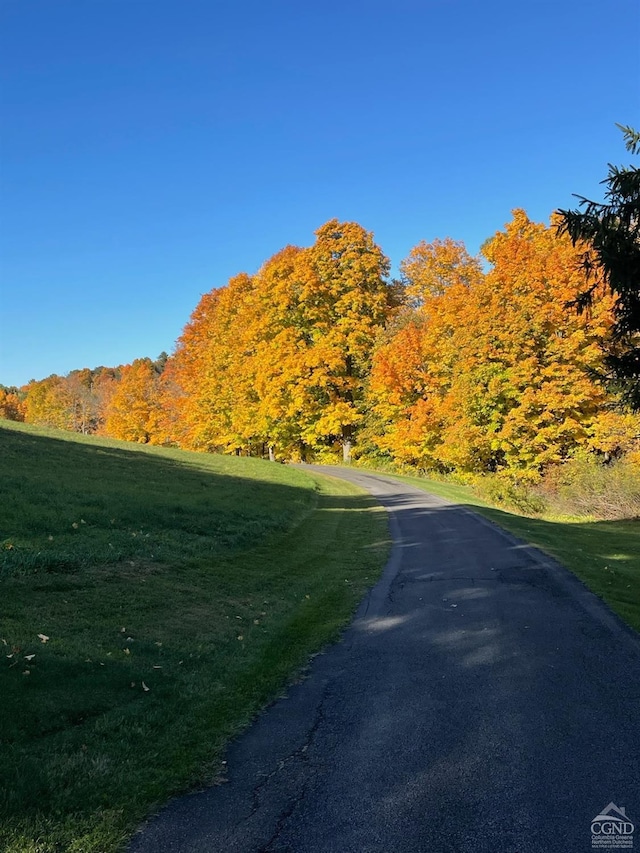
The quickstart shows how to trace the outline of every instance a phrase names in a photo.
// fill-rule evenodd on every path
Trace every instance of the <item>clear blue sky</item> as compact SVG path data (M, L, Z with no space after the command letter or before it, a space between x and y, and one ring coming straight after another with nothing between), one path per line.
M314 230L331 217L357 221L373 233L395 267L418 240L449 236L464 241L472 253L510 218L511 208L523 206L534 219L546 221L553 209L573 205L572 192L598 196L608 163L629 163L616 122L639 126L640 28L638 0L244 0L0 0L1 129L0 134L0 383L15 384L76 368L118 364L171 349L201 295L241 270L252 272L285 244L311 245Z

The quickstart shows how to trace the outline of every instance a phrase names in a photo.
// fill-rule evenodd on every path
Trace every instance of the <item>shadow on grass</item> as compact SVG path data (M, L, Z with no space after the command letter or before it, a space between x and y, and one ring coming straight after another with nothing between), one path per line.
M313 483L299 471L259 460L198 454L135 445L130 447L106 440L54 436L0 427L0 476L2 480L2 505L0 527L0 568L5 572L35 570L67 572L92 564L111 563L126 559L177 560L208 553L214 555L251 543L272 532L291 528L315 505L316 498Z
M557 559L582 580L633 628L640 632L640 520L591 521L577 522L550 521L521 516L498 509L470 506L469 508L508 530L515 535L537 546Z
M63 551L57 540L78 560L78 537L92 537L93 554L106 560L87 561L70 574L38 569L7 575L0 583L3 603L0 636L7 643L5 664L0 671L3 725L0 729L0 848L12 850L13 838L43 838L42 851L70 849L71 839L87 851L114 849L109 832L130 830L154 804L210 775L223 745L251 719L323 645L335 638L385 561L384 512L369 512L374 501L348 487L330 490L300 470L261 461L132 448L0 429L0 442L12 452L3 457L7 491L28 517L10 528L3 503L3 537L9 529L17 544L7 553L36 551L55 517L74 519L79 526L54 535L53 558ZM107 543L134 549L117 564ZM216 535L192 531L190 514L205 531L217 524ZM86 827L96 834L95 841L81 840ZM145 549L153 543L153 565Z

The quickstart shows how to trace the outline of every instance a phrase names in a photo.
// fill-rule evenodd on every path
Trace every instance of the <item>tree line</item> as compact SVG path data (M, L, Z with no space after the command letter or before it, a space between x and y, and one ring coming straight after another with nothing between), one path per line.
M84 369L30 383L22 389L0 388L0 416L128 440L200 450L267 456L272 459L364 459L379 463L388 461L441 472L543 471L582 450L608 458L640 451L640 322L638 276L640 269L640 176L637 169L610 169L604 205L582 199L583 211L558 211L548 224L532 222L523 210L515 210L506 226L485 242L478 257L470 255L463 243L449 238L419 243L400 264L400 279L389 278L390 262L369 232L357 223L331 220L318 229L311 247L286 246L253 274L241 273L201 298L177 343L174 353L113 368ZM623 127L629 150L637 152L638 133Z
M566 307L585 283L580 266L585 246L558 232L557 216L547 225L533 222L519 209L508 224L484 244L480 258L470 255L463 244L449 238L419 243L400 265L400 280L389 280L389 261L368 231L356 223L330 221L321 227L311 248L286 247L264 263L256 275L241 274L201 297L171 356L139 360L117 368L85 369L0 391L0 413L33 423L141 442L292 459L363 457L378 462L389 460L431 470L454 471L538 470L567 458L579 448L610 456L635 450L640 432L639 416L624 410L602 377L606 358L604 347L614 327L614 301L601 278L599 298L582 314Z

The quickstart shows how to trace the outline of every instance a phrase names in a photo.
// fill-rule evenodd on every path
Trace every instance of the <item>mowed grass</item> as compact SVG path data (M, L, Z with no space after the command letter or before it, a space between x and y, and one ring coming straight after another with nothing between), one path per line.
M474 495L469 487L420 478L392 475L399 479L445 498L455 503L468 506L518 537L534 545L554 557L576 575L631 627L640 632L640 519L604 521L578 519L529 517L490 506Z
M379 573L388 553L386 517L368 497L342 481L314 477L303 471L258 460L186 453L50 432L4 422L0 426L0 537L2 561L0 580L0 849L8 853L106 853L117 850L154 806L196 783L214 780L221 771L225 745L304 666L310 655L335 638Z

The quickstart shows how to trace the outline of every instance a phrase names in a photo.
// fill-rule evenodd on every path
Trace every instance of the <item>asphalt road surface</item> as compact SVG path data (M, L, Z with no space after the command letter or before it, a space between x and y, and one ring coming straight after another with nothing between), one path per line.
M131 853L479 853L579 853L597 849L630 849L593 847L592 820L612 803L625 810L635 833L608 837L617 844L635 838L635 848L640 850L640 640L573 576L543 555L470 512L386 477L347 469L323 469L365 487L388 509L395 547L382 579L363 603L341 642L315 658L308 678L290 689L228 750L228 783L174 800L132 840Z

